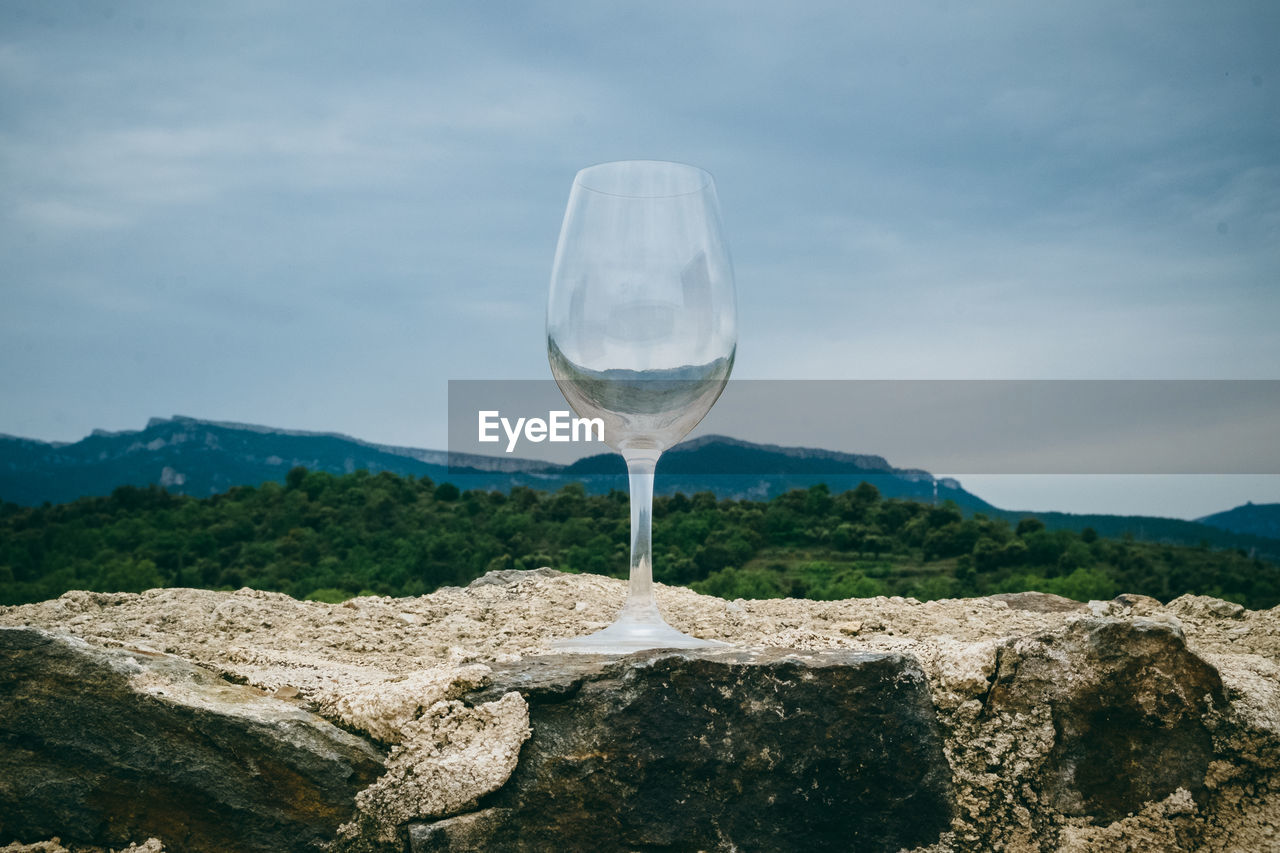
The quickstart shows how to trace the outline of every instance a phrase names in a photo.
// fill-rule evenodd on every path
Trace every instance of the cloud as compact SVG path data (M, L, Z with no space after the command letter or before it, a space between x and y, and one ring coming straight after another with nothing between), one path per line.
M1280 270L1280 63L1273 48L1280 7L1267 3L1054 4L912 2L887 6L715 2L462 4L146 3L82 8L17 0L0 8L0 215L0 354L29 380L6 386L7 431L66 438L175 411L270 423L295 406L313 420L288 424L416 445L444 441L423 428L451 376L529 376L545 370L542 307L559 222L574 171L601 160L651 156L695 162L716 174L739 279L739 375L785 377L1271 377L1279 360Z
M49 198L42 200L17 200L13 216L17 222L57 230L103 230L123 227L129 220L117 210L108 210L62 198Z

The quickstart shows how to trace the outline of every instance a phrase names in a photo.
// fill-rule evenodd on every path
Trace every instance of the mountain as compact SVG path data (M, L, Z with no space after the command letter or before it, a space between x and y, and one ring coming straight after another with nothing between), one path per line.
M1250 502L1241 506L1197 519L1199 523L1239 533L1280 539L1280 503L1256 504Z
M951 500L968 511L995 510L989 503L963 489L958 481L950 478L935 478L925 470L893 468L883 457L806 448L759 444L712 434L684 442L665 452L658 461L656 487L659 493L713 491L718 497L763 500L791 489L804 488L823 483L835 494L855 488L864 481L876 486L884 496L926 501ZM607 453L582 458L557 472L569 480L581 480L589 487L611 483L620 490L626 487L626 466L619 454Z
M82 496L107 495L120 485L159 485L174 493L205 497L239 486L282 481L295 465L338 475L361 470L427 477L437 483L452 482L460 488L507 491L517 486L554 491L571 482L581 482L591 494L627 489L625 466L619 454L590 455L567 466L526 459L459 454L371 443L334 433L310 432L176 416L151 419L142 431L97 431L75 443L48 442L0 435L0 499L24 505L67 502ZM1089 526L1102 536L1233 548L1280 560L1280 531L1276 529L1277 505L1248 505L1195 522L1163 518L1012 511L996 508L949 478L935 478L924 470L895 468L880 456L758 444L715 435L688 440L661 456L655 485L658 494L713 492L720 498L765 500L789 490L824 483L836 494L869 481L887 498L953 501L967 513L980 512L1014 522L1033 514L1051 529L1082 530Z
M175 416L168 419L154 418L140 431L107 432L99 429L77 443L55 443L0 435L0 499L26 505L67 502L82 496L104 495L121 485L160 485L174 493L203 497L240 485L254 485L270 480L281 482L295 465L339 475L361 469L429 478L468 489L508 490L517 485L553 491L570 482L581 482L593 494L626 488L625 466L617 453L588 457L567 466L531 460L469 455L376 444L333 433L309 432ZM765 499L788 490L825 482L834 492L854 488L864 480L875 484L885 496L933 500L951 500L970 510L993 509L951 479L936 480L925 471L895 468L881 457L754 444L720 436L705 436L674 447L659 460L658 493L713 491L720 497Z

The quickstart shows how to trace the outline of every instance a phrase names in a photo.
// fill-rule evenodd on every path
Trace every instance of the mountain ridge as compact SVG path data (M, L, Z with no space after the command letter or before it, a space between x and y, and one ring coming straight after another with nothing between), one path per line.
M555 487L545 480L574 477L605 489L626 484L601 481L626 476L620 456L610 453L587 457L567 465L528 459L467 454L370 442L337 432L300 430L176 415L170 418L151 417L142 430L95 430L78 442L57 443L19 437L0 437L0 497L20 503L61 502L85 495L108 494L117 485L161 484L175 492L197 496L217 493L233 485L254 485L270 478L281 482L288 469L297 465L338 474L364 468L453 480L470 488ZM756 475L871 474L899 478L915 493L921 481L933 482L927 471L894 468L883 457L812 449L759 445L723 436L703 436L670 449L659 466L664 475L716 476L720 491L750 492L739 479ZM756 465L708 464L700 458L713 453L754 454ZM198 453L208 456L206 469L221 463L229 470L186 471L178 462L191 462ZM951 480L945 485L967 505L986 505ZM670 491L690 484L671 481L660 486ZM230 458L211 458L220 452Z
M335 432L299 430L175 415L169 418L152 417L142 430L96 431L77 442L53 442L0 434L0 499L26 505L67 502L82 496L106 495L120 485L161 486L172 492L203 498L239 486L255 486L269 480L281 482L295 465L340 475L362 469L452 482L460 488L507 491L519 486L551 491L578 481L592 494L627 489L623 459L614 452L589 456L566 465L535 460L468 455L370 442ZM1095 529L1101 536L1130 534L1162 541L1211 544L1280 556L1280 538L1214 524L1153 517L1092 515L1000 509L966 490L953 478L936 478L922 469L892 467L882 456L747 442L726 436L705 435L674 446L659 461L658 493L711 491L719 497L764 500L791 489L824 484L837 493L870 481L884 496L926 501L952 500L967 513L980 512L1014 521L1029 514L1041 518L1050 528Z
M1196 522L1235 532L1280 539L1280 503L1256 504L1252 502L1247 503L1228 510L1198 518Z

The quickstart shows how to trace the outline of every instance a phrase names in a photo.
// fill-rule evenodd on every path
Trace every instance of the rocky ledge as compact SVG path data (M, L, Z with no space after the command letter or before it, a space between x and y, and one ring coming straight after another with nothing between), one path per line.
M1036 593L972 600L726 601L660 587L658 600L677 628L733 644L717 652L651 652L622 658L550 654L550 640L602 628L624 595L622 581L542 571L488 575L470 586L413 599L362 598L331 606L255 591L154 590L140 595L75 592L38 604L0 609L0 843L5 853L124 849L156 851L708 850L1009 851L1263 851L1280 849L1280 609L1256 613L1216 599L1185 596L1166 605L1137 595L1084 605Z

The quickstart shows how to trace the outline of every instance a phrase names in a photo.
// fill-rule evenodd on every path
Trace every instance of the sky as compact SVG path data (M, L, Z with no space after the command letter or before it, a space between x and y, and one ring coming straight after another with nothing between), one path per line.
M0 433L73 442L97 428L125 431L170 414L335 432L391 444L444 448L448 379L546 379L544 316L549 270L569 188L577 169L606 160L648 158L695 163L715 175L738 285L739 343L735 379L1280 379L1280 5L1270 1L822 3L696 2L334 3L287 0L198 4L5 0L0 6ZM1280 479L1260 476L1126 480L965 475L961 482L998 506L1194 516L1245 502L1280 502Z

